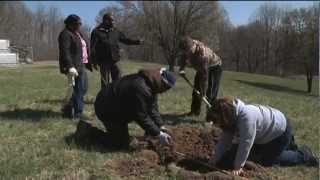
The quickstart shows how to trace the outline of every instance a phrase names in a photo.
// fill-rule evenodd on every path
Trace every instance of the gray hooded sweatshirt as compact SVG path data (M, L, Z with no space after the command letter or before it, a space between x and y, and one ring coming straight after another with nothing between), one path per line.
M243 167L248 157L253 144L265 144L271 141L280 136L285 132L286 126L286 119L284 114L278 110L271 107L259 105L252 105L246 104L237 98L233 103L236 109L236 132L229 132L225 131L223 132L215 149L214 162L219 161L224 153L231 147L233 138L237 138L239 145L237 151L236 157L234 163L234 168L239 169Z

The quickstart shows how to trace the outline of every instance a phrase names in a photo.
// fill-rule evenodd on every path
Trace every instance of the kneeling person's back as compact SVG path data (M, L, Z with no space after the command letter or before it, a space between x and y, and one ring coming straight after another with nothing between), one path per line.
M164 92L171 88L175 82L175 78L168 71L158 68L160 69L147 69L139 71L138 73L125 76L119 80L112 83L106 88L101 90L97 96L95 104L95 110L98 117L105 125L107 127L111 123L120 123L127 124L132 121L134 121L144 129L148 135L156 136L160 134L160 127L163 123L159 111L158 113L157 98L157 94Z

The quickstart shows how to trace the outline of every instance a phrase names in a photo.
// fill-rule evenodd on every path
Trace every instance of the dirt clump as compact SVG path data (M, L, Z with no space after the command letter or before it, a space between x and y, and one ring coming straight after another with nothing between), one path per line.
M142 158L146 160L154 163L155 164L160 164L160 158L158 154L154 151L150 150L143 150L139 152L138 151L137 156Z
M126 178L132 179L136 178L138 179L146 175L158 170L160 166L159 165L158 163L160 162L158 154L156 152L148 150L142 150L135 155L136 158L131 159L109 160L105 162L104 167L112 174L116 176L120 176L120 177L125 179Z

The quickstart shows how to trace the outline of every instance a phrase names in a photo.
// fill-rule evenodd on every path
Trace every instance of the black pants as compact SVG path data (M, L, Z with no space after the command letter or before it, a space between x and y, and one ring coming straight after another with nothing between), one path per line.
M206 92L206 96L211 104L217 97L219 89L221 77L222 77L222 69L220 65L218 65L216 66L209 67L208 72L208 83L206 86L206 82L204 82L201 72L197 72L194 79L194 83L195 89L199 90L201 92ZM201 111L201 107L202 99L196 92L197 91L193 91L192 97L191 112L197 115L199 115ZM207 89L202 89L205 88Z
M98 94L97 96L94 104L95 112L98 118L104 125L107 131L109 139L108 140L111 146L115 148L123 149L127 149L129 146L130 140L128 127L128 123L123 121L119 115L119 113L113 112L109 110L112 109L112 103L108 103L113 101L111 99L113 95L110 95L110 88L106 87L106 88L101 90Z
M128 123L124 123L119 119L104 119L102 121L106 129L109 136L111 145L116 148L123 149L128 149L130 143L130 139L128 127Z
M115 81L121 78L121 73L120 69L117 64L118 63L110 64L112 65L102 63L102 64L98 65L100 66L101 84L101 89L106 87L107 84L110 83L110 73L111 75L112 81Z

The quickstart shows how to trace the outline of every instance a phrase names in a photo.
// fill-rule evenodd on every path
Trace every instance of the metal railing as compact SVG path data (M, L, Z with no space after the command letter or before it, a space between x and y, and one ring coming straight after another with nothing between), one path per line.
M19 46L10 46L9 48L11 52L16 53L18 57L19 63L26 63L28 64L33 63L34 58L33 51L33 47L31 46L25 46L27 47Z

